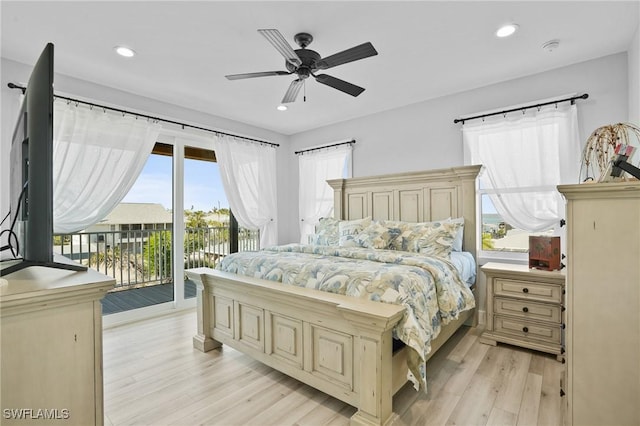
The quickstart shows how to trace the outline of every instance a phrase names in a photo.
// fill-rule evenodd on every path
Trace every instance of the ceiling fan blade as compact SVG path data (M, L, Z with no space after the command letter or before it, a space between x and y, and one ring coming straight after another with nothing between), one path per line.
M339 65L373 56L377 55L378 53L370 42L367 42L362 44L335 54L329 56L320 60L317 64L317 68L324 70Z
M326 74L321 74L316 76L315 77L317 82L321 83L334 88L343 92L351 95L355 97L362 93L365 89L363 88L334 77Z
M301 65L302 61L290 45L284 38L280 32L276 29L258 29L258 32L264 36L282 55L288 62L297 67Z
M290 103L295 101L300 90L304 83L304 80L300 79L295 79L290 85L282 100L282 103Z
M262 72L248 73L238 74L226 75L225 77L230 80L234 80L250 78L270 76L286 75L290 75L292 73L285 71L271 71L267 72Z

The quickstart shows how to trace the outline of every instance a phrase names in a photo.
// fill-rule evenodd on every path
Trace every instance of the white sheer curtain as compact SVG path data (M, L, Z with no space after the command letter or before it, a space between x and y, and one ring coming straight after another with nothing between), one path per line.
M260 229L260 247L267 247L277 244L277 202L276 179L276 152L274 147L248 141L225 135L214 138L214 147L224 189L229 202L231 211L236 218L240 226L250 229Z
M133 116L107 112L97 108L56 100L54 104L54 157L53 196L54 232L69 233L78 231L100 221L124 198L142 170L158 136L161 126Z
M564 215L564 202L555 185L578 182L581 152L578 131L576 106L566 103L548 106L540 110L528 109L524 114L520 112L512 113L506 117L497 116L464 124L463 129L465 164L482 164L486 168L480 179L480 186L490 197L499 214L509 223L521 229L536 232L552 228Z
M315 232L315 226L321 217L328 217L332 215L334 202L333 191L326 181L330 179L351 177L352 151L352 145L348 144L309 152L299 155L299 208L301 243L306 244L309 236Z

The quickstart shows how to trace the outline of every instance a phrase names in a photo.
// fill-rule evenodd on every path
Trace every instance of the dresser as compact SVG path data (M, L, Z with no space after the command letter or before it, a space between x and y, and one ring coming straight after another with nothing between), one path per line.
M113 279L90 269L86 273L32 266L0 278L0 293L1 409L2 417L0 421L3 425L52 424L77 425L103 425L102 332L101 299L115 283ZM56 257L57 262L71 262L63 258Z
M486 277L487 299L487 316L486 327L480 339L482 343L495 345L499 342L520 346L557 355L558 359L562 360L564 351L562 338L564 305L565 274L561 271L548 271L531 269L526 265L520 265L490 262L480 268Z
M631 183L623 182L558 186L558 190L563 194L567 202L567 294L566 363L561 385L565 400L563 405L566 425L640 425L640 182Z

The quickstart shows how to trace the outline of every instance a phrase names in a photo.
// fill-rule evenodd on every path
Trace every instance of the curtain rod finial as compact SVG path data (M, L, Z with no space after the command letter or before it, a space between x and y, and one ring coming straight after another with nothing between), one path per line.
M15 84L11 82L10 82L6 85L11 89L20 89L24 95L25 91L26 93L26 88Z

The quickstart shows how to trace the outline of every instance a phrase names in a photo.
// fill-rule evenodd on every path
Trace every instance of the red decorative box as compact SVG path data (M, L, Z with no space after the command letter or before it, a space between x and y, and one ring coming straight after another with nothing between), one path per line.
M529 239L529 267L532 268L544 270L561 270L561 260L560 237L530 236Z

